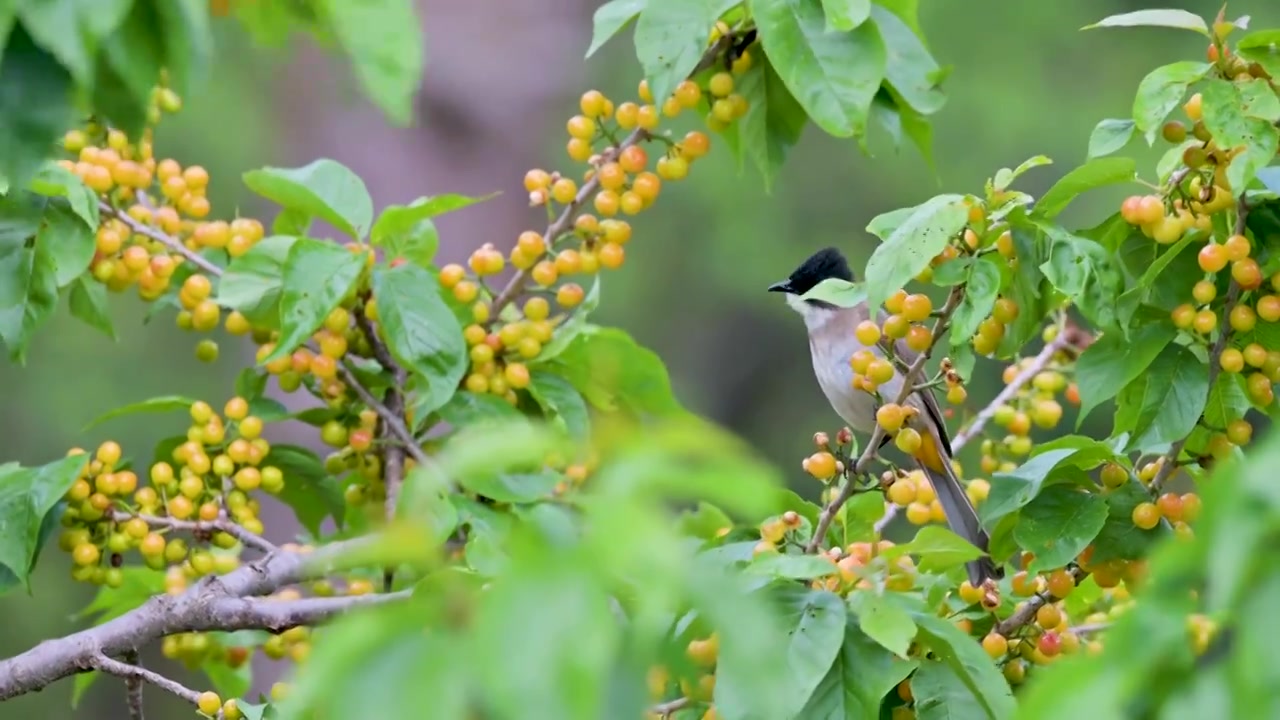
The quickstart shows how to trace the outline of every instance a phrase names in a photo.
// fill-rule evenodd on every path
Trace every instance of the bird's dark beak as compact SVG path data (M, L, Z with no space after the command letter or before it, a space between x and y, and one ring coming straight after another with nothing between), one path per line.
M776 292L793 293L793 289L789 279L774 283L766 289L770 292Z

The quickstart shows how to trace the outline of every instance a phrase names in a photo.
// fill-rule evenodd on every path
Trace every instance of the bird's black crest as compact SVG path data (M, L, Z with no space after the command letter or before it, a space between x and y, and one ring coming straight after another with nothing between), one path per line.
M790 292L799 295L803 295L824 280L830 278L836 278L847 281L853 281L853 274L845 258L840 251L832 246L818 251L808 258L789 276L788 283Z

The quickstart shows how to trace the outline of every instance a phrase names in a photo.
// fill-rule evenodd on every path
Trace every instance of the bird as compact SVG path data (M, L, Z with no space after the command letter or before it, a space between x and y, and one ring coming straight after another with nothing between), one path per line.
M901 372L879 387L880 399L865 390L855 389L851 357L859 350L870 350L878 359L887 357L881 344L866 346L855 336L855 327L872 316L865 301L847 308L803 295L829 277L853 283L854 275L844 255L835 247L827 247L811 255L785 279L769 286L767 291L783 293L787 304L802 317L807 329L813 369L819 385L832 408L852 429L864 434L873 434L877 422L876 414L880 404L894 402L902 390ZM952 531L981 550L984 556L966 563L969 583L980 588L988 579L997 580L1004 575L988 554L990 537L980 524L977 513L951 463L952 453L949 435L937 400L929 388L912 392L904 403L917 411L912 420L923 441L912 459L931 483ZM896 355L909 365L919 356L900 339L895 345ZM882 308L877 313L877 324L882 324L887 314Z

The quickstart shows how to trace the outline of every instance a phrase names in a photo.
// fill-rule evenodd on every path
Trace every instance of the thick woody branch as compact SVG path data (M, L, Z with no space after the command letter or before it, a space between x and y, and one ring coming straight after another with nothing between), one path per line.
M142 677L126 678L126 699L130 714L130 720L144 720L143 681ZM130 651L124 654L125 663L141 669L140 661L137 652Z
M136 609L96 627L46 641L17 656L0 661L0 701L39 689L60 679L91 668L101 656L119 656L171 634L193 631L260 629L280 631L296 625L317 623L354 608L404 600L411 596L402 593L288 601L257 598L298 582L319 578L351 566L379 538L371 536L326 545L309 552L276 551L223 576L205 576L180 595L156 595Z
M846 474L847 479L839 494L822 509L812 538L805 550L810 553L817 552L821 547L827 532L836 515L857 489L854 479L866 472L877 455L880 444L886 435L883 427L877 424L865 449L854 465ZM929 345L902 374L902 387L893 403L903 404L915 390L916 380L931 357L934 345ZM932 336L936 342L946 331L951 317L963 298L963 289L958 285L950 294L932 329Z
M210 533L215 532L224 532L234 537L244 545L266 553L277 551L276 546L260 536L250 532L224 515L213 521L188 521L165 517L135 514L117 510L112 512L112 520L118 523L125 522L133 518L141 519L153 528L168 528L181 531Z
M140 701L142 683L148 683L166 691L193 705L198 703L199 693L171 679L137 665L111 659L104 654L97 654L89 657L86 669L94 669L104 673L125 679L129 688L137 687ZM140 717L141 707L139 702L138 713L135 717Z

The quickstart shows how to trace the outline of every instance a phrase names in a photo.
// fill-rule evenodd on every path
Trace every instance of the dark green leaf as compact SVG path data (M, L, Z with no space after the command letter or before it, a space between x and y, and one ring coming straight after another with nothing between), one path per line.
M1101 244L1069 233L1056 225L1042 224L1042 228L1050 237L1049 256L1039 267L1051 284L1061 292L1074 300L1083 314L1096 325L1106 329L1116 326L1116 303L1123 286L1124 278L1112 257Z
M824 12L818 2L797 2L793 0L758 0L752 5L764 49L779 77L794 97L819 127L838 138L865 135L871 104L886 73L886 48L876 23L865 22L849 33L827 32Z
M750 101L749 110L737 123L739 136L747 154L752 156L763 177L766 191L771 190L773 178L778 168L782 165L789 150L799 139L808 121L804 108L797 102L779 76L764 53L736 82L735 91Z
M559 375L540 370L536 370L531 373L530 393L545 410L577 441L584 441L589 437L590 426L587 406L582 396L569 382Z
M1202 91L1202 109L1204 126L1212 133L1219 148L1243 148L1243 152L1233 158L1226 171L1228 183L1236 194L1242 192L1254 178L1258 170L1268 165L1273 160L1280 145L1280 132L1271 121L1245 115L1242 107L1243 99L1237 85L1226 80L1215 78L1205 84Z
M1128 144L1136 130L1136 122L1131 119L1104 119L1097 124L1090 135L1087 155L1089 159L1105 156L1120 150Z
M137 108L145 108L150 100L152 90L159 80L160 69L166 64L164 39L160 32L160 21L155 4L151 2L134 2L122 25L102 43L107 62L122 86L132 98L132 104ZM125 131L131 133L139 128L130 127Z
M454 394L444 406L439 409L440 417L446 422L458 427L475 425L488 421L509 421L522 417L521 413L503 399L490 394L478 394L463 390Z
M71 74L79 85L91 84L94 58L95 40L87 25L92 13L81 0L27 0L16 4L17 19L21 21L22 27L40 47L52 54ZM11 16L15 2L11 0L6 3L9 7L0 12ZM118 14L114 9L108 9L107 14ZM123 3L117 2L103 3L118 6Z
M1146 371L1130 384L1125 394L1121 396L1121 404L1131 405L1135 413L1133 425L1122 429L1132 432L1129 450L1152 447L1184 438L1195 426L1206 405L1209 388L1206 366L1190 350L1180 345L1168 345L1161 351Z
M96 418L84 427L82 431L86 431L111 419L141 413L160 413L167 412L188 411L196 401L184 396L170 395L156 397L114 409Z
M953 344L967 343L976 332L982 321L990 315L998 298L1002 279L1000 269L989 255L975 261L970 265L965 287L965 293L952 318L952 330Z
M355 74L366 94L397 126L408 126L413 118L415 100L420 86L425 65L425 53L422 29L413 3L400 0L319 0L319 11L329 20L327 24L351 60Z
M923 613L915 615L921 642L933 651L938 658L951 669L973 696L969 702L977 702L989 720L1006 720L1014 715L1015 707L1014 698L1007 682L977 642L949 620Z
M1135 481L1130 482L1105 494L1108 511L1108 518L1093 543L1095 549L1090 562L1101 563L1116 559L1137 559L1145 557L1150 546L1162 534L1159 529L1143 530L1135 525L1132 518L1133 510L1138 504L1151 501L1151 497L1145 488Z
M1082 29L1117 27L1157 26L1192 30L1206 36L1210 34L1203 18L1185 10L1177 9L1147 9L1109 16L1100 21L1086 26Z
M213 56L213 38L210 23L210 4L202 0L155 0L161 21L158 31L162 35L166 47L165 54L170 86L181 95L204 82L207 78L209 64Z
M1052 218L1059 214L1071 201L1084 192L1103 186L1133 181L1136 176L1136 162L1131 158L1096 158L1069 172L1044 193L1035 206L1035 214L1045 218Z
M1105 523L1108 513L1106 501L1098 495L1066 485L1055 485L1046 488L1021 510L1013 536L1021 548L1036 555L1031 572L1053 569L1066 565L1092 542Z
M986 501L979 506L979 513L983 527L992 529L1000 518L1025 506L1041 492L1041 488L1052 479L1052 475L1062 462L1075 453L1075 449L1066 448L1047 452L1034 456L1013 471L995 473L992 477L990 493Z
M849 597L849 609L858 616L859 627L866 635L900 658L906 658L908 649L916 634L916 625L905 609L895 601L870 591L852 593Z
M591 43L585 55L586 59L590 57L609 40L620 31L645 8L648 0L610 0L597 8L593 16L593 29Z
M278 467L284 475L284 488L279 494L279 498L293 510L300 524L314 536L319 536L322 523L331 515L340 526L345 509L345 503L340 483L324 471L323 463L313 452L303 447L285 444L272 444L271 449L261 465Z
M989 717L985 711L973 703L973 693L953 668L945 663L934 661L924 661L911 677L911 687L916 717L920 720L966 720L970 718L983 719Z
M75 482L88 460L87 454L66 457L40 467L22 468L12 465L0 466L0 568L6 569L11 577L7 579L29 590L29 576L43 540L41 530L47 515ZM0 588L0 592L10 588L6 581Z
M39 49L22 26L16 26L4 44L0 64L3 69L3 80L0 84L0 178L6 179L13 187L23 187L45 158L51 156L54 140L75 122L72 102L72 77L55 57Z
M340 230L358 239L363 238L370 226L373 216L372 202L363 181L346 167L332 160L321 159L299 168L278 168L270 167L246 172L243 177L245 183L250 189L288 209L293 209L329 222ZM418 32L416 22L412 32Z
M263 359L263 363L289 355L305 342L322 324L325 319L351 291L365 267L365 256L350 251L336 243L306 238L297 238L290 246L281 271L281 294L279 305L281 335L272 353ZM268 289L263 297L271 295Z
M660 103L671 94L677 84L691 73L701 58L705 48L709 30L723 11L737 4L738 0L648 0L637 21L634 36L636 53L650 86L653 97Z
M827 21L827 30L832 31L849 31L859 26L869 18L872 5L870 0L822 0L823 11Z
M1205 424L1210 427L1222 430L1232 421L1243 417L1251 405L1245 390L1243 377L1239 374L1222 372L1217 376L1209 394L1203 415Z
M37 252L45 254L52 260L55 270L55 283L58 288L65 287L87 270L95 252L95 229L90 227L73 211L68 203L59 199L49 201L46 205L40 228L36 235Z
M279 305L283 284L284 265L291 249L299 238L288 236L274 235L262 239L246 253L231 260L218 282L216 298L220 305L241 312L254 324L270 327L278 326L281 314Z
M866 302L868 296L864 283L844 281L838 278L826 278L801 296L801 300L817 300L846 308L850 308Z
M951 238L961 231L967 222L968 211L961 195L939 195L914 208L912 213L893 229L887 237L881 235L883 242L876 248L868 262L865 273L868 304L877 308L893 293L922 272L945 247ZM868 231L876 233L878 217L867 226Z
M845 625L843 643L829 671L814 690L808 702L797 718L820 720L878 720L881 716L881 704L886 695L916 668L917 661L906 661L896 657L862 632L855 617L850 614Z
M388 346L394 356L407 369L413 371L426 386L417 386L418 397L414 412L420 417L440 408L454 394L468 367L467 347L457 320L441 296L438 282L433 275L422 267L407 264L391 269L378 268L373 275L373 290L378 302L379 323Z
M69 294L69 306L72 316L92 327L105 333L113 340L117 338L108 310L108 297L106 287L100 283L88 277L80 277L71 286Z
M255 367L245 367L237 376L234 388L236 395L251 401L261 396L265 389L268 379L268 373ZM330 408L314 408L297 413L296 417L301 418L313 410L319 410L328 414L326 420L335 415Z
M883 40L888 60L884 68L885 78L896 93L911 109L924 115L932 114L941 109L945 102L945 96L936 86L944 73L925 47L919 36L898 16L880 5L872 5L871 16Z
M1159 67L1147 74L1139 84L1133 106L1133 116L1137 129L1143 132L1149 144L1153 143L1156 134L1170 112L1181 103L1189 85L1203 78L1211 67L1204 62L1180 61Z
M1177 334L1170 323L1149 323L1136 328L1129 339L1123 338L1119 332L1103 333L1078 359L1076 379L1081 400L1078 427L1093 409L1113 397L1148 368L1152 362Z

